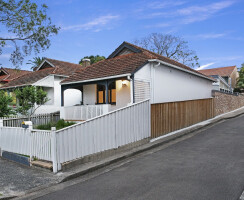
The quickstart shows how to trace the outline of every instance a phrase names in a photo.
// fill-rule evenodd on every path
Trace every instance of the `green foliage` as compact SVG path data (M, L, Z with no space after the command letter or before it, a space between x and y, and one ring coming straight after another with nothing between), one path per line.
M31 69L34 71L38 68L45 59L45 57L33 57L33 60L28 60L30 61L26 64L30 64L31 65Z
M5 94L5 92L1 90L0 93L0 117L5 117L11 114L14 114L13 110L9 106L12 101L12 97L9 96Z
M91 64L94 64L95 63L103 60L106 59L104 56L95 55L97 56L90 55L92 56L86 56L80 60L79 64L83 65L82 64L82 60L86 58L90 59L91 60Z
M241 68L239 72L239 77L237 83L237 88L240 88L238 89L243 90L244 88L244 63L243 63Z
M51 130L51 127L56 127L57 130L70 126L76 124L73 122L67 122L62 119L60 120L56 123L51 123L51 122L45 125L39 125L35 128L42 130Z
M39 6L35 3L33 3L29 0L0 0L0 25L5 28L9 35L13 35L11 37L2 35L0 38L0 55L2 52L4 47L5 47L11 43L13 44L14 48L13 52L11 53L10 60L16 67L22 64L24 57L31 54L34 51L36 54L49 48L50 46L50 42L49 37L55 34L57 34L60 28L52 24L51 19L47 15L47 5L43 4Z
M47 93L40 87L30 86L28 86L20 89L16 89L14 92L18 101L17 112L27 116L29 114L28 111L30 111L30 116L34 114L34 113L41 105L45 104L45 103L50 100L47 97Z

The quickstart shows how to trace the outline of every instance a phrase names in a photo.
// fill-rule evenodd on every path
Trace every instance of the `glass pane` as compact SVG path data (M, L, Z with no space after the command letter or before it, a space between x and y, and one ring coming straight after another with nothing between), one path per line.
M104 100L103 102L104 98L104 92L103 91L99 91L98 94L98 103L104 103Z
M111 98L112 96L111 101L112 103L116 103L116 89L112 89L111 92L112 90L111 94Z

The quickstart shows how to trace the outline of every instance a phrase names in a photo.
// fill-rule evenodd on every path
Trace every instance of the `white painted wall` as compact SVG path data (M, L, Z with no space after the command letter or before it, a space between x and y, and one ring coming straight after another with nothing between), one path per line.
M50 76L44 78L40 80L34 84L32 85L38 86L42 86L47 93L47 95L50 100L44 105L37 109L35 113L37 114L46 113L50 113L60 111L61 107L61 87L60 82L65 79L64 77L49 75ZM65 106L71 106L77 104L79 104L81 100L81 92L78 90L73 90L67 89L64 94L65 102Z
M74 89L66 89L64 92L64 105L65 107L70 106L76 105L81 103L82 99L82 94L80 90Z
M55 79L53 75L50 75L34 83L33 85L36 86L50 87L54 87L54 79Z
M152 103L170 102L179 101L210 98L212 97L211 93L212 89L212 82L206 79L175 69L164 65L161 65L157 67L152 67L151 77L152 85Z
M116 83L116 106L112 105L112 109L116 109L127 106L128 105L131 103L130 89L131 85L130 87L130 81L126 80L126 85L122 85L122 80L117 80Z
M84 100L83 104L86 105L95 105L96 101L96 84L93 84L89 85L84 85L83 88L83 102Z

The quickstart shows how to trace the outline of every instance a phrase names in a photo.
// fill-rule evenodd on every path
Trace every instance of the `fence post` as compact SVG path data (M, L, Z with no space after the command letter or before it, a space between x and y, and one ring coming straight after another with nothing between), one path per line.
M29 143L30 141L29 145L29 149L30 163L30 167L32 164L31 165L32 157L33 145L32 136L33 125L31 121L28 128L29 134Z
M4 120L0 119L0 129L3 128L3 121ZM1 146L0 147L0 157L2 157L2 153Z
M57 157L57 147L56 132L56 127L52 127L51 129L52 133L51 148L52 156L53 168L53 172L56 173L58 172L58 168Z

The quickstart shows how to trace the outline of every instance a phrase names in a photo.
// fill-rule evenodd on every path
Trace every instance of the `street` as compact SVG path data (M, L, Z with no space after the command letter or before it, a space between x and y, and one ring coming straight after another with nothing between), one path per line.
M78 182L75 184L67 184L43 196L36 198L41 200L82 199L100 199L146 199L185 200L235 200L239 199L244 189L244 116L242 116L224 121L206 129L192 137L171 145L166 148L150 154L140 156L114 169L84 181Z

